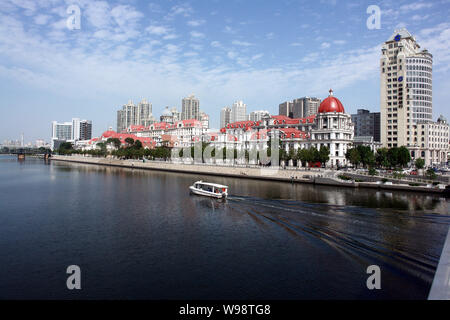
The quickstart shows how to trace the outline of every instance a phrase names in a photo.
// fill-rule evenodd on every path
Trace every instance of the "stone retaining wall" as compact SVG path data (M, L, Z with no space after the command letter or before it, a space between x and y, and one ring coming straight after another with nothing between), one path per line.
M118 167L142 169L184 173L245 178L288 182L295 183L309 183L314 184L356 188L359 187L366 188L411 191L433 193L445 193L445 190L434 188L417 187L406 185L386 185L368 182L364 183L341 181L333 176L335 172L321 171L289 170L266 167L257 168L253 167L197 164L187 164L153 161L121 160L109 158L101 158L78 156L54 156L50 159L54 161L64 161L80 163L104 165Z

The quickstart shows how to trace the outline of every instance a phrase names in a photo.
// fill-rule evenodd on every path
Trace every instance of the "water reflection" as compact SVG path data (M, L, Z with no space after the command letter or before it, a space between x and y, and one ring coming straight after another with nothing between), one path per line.
M0 158L0 202L2 206L0 217L0 255L4 258L0 272L0 296L12 298L70 298L68 291L60 287L59 270L76 261L89 270L87 283L79 298L118 299L124 298L149 299L287 299L426 298L450 222L447 199L434 195L373 190L341 189L331 187L183 174L57 162L45 165L43 161L26 161L22 164ZM188 187L197 180L212 181L230 186L230 197L224 201L189 194ZM383 290L376 292L365 291L366 269L369 264L377 264L383 269ZM23 274L38 275L24 279Z

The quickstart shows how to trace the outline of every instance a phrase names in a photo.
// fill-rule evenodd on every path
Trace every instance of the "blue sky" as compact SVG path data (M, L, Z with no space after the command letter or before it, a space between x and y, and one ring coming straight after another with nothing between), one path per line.
M398 27L405 27L434 55L433 102L434 119L443 114L449 119L450 83L450 1L345 1L333 0L311 1L228 0L170 1L7 0L0 0L0 143L5 139L18 139L23 131L26 142L41 138L50 139L51 120L68 121L73 117L93 120L95 136L110 126L115 127L117 109L131 98L135 103L146 97L153 105L153 114L158 118L165 106L181 107L181 99L193 92L200 100L200 107L209 114L212 128L218 128L220 109L242 99L247 105L248 111L264 109L276 114L280 102L304 96L326 97L331 87L343 103L348 113L362 107L375 111L379 110L379 69L380 46ZM381 29L368 30L366 8L373 3L381 8ZM72 3L78 5L81 13L81 29L69 30L66 25L67 9Z

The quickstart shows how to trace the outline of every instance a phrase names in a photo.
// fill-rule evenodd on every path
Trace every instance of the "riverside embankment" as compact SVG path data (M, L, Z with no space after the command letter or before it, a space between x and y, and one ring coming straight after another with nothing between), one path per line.
M51 158L52 161L60 161L107 166L137 169L152 170L214 176L223 176L241 178L277 181L292 183L304 183L342 187L357 188L367 188L406 191L444 194L448 194L448 190L443 186L414 186L393 180L395 183L383 183L379 181L372 182L366 181L357 182L353 180L349 181L344 181L338 178L339 172L332 170L323 170L313 169L309 170L285 169L274 167L258 167L202 164L190 164L156 161L121 160L110 158L99 158L79 156L62 156L56 155Z

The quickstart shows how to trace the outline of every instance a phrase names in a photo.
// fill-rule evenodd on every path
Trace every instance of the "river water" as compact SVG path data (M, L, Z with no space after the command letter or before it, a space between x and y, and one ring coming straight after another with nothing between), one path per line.
M10 156L0 156L0 299L426 299L428 295L450 223L449 202L443 197L424 194L351 189L182 174L116 168L28 159L21 162ZM200 179L228 185L230 197L225 201L190 195L187 188L195 181ZM81 290L68 290L66 268L77 264L81 269ZM366 268L375 264L381 269L381 290L368 290Z

